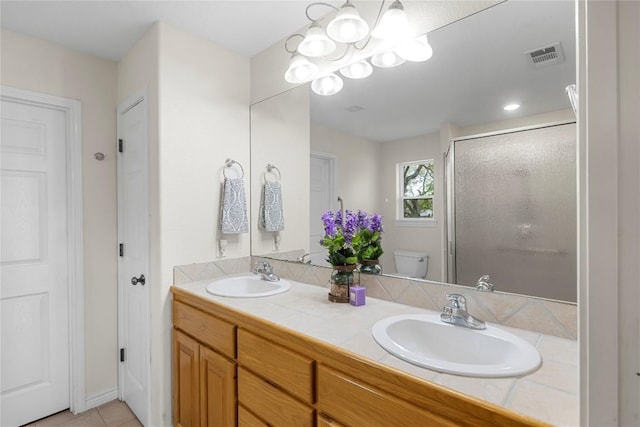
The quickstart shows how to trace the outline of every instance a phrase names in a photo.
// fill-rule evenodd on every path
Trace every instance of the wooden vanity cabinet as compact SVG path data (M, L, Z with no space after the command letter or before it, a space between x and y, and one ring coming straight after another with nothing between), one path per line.
M174 425L178 427L187 427L200 425L200 401L199 397L200 381L200 371L199 367L200 353L200 344L180 331L173 330L173 366L174 388Z
M221 352L220 347L227 354L235 354L235 326L201 312L183 304L175 302L174 308L173 354L174 402L174 425L182 427L209 426L222 427L235 426L237 410L236 405L237 386L236 375L236 363ZM198 337L201 341L196 340L190 336Z
M174 298L173 362L174 376L174 426L283 427L438 426L496 427L543 426L547 424L394 370L335 347L217 303L176 287L171 287Z
M318 368L318 405L324 409L334 423L333 417L348 426L370 426L383 425L406 426L413 425L444 426L451 427L459 425L437 415L427 411L365 383L358 379L325 366L321 365Z
M313 427L314 423L314 382L315 364L313 360L263 338L242 328L238 328L237 347L237 360L240 367L238 374L238 402L270 425L279 426Z

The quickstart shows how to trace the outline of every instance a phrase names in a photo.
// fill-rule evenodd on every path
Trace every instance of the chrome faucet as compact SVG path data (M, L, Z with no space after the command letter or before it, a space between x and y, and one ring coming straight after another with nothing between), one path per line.
M490 276L488 275L484 275L480 277L476 283L476 289L480 291L484 291L493 292L494 290L494 286L490 281Z
M260 274L262 279L267 281L274 282L280 280L279 276L273 273L273 268L268 262L264 261L259 261L255 263L255 264L252 270L253 274Z
M466 300L464 296L459 294L446 294L448 302L440 315L440 317L443 322L478 330L487 328L485 322L470 315L467 311L466 304Z

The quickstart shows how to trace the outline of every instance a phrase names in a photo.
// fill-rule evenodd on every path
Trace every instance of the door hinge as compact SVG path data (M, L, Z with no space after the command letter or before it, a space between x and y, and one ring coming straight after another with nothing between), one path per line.
M122 257L124 256L124 244L120 243L119 246L119 256Z
M120 350L120 362L124 362L125 360L125 350L126 349L122 348Z
M123 141L122 139L118 139L118 151L119 153L123 153Z

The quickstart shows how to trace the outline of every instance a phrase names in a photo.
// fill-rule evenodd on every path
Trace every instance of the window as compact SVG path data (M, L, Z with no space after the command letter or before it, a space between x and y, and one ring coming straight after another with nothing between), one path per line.
M399 200L398 220L433 220L434 174L433 168L434 164L432 159L403 163L398 164Z

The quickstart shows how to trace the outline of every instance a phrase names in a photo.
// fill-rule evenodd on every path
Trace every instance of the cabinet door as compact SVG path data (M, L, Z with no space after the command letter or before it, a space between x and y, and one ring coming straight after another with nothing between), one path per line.
M200 394L200 402L202 422L202 426L213 427L224 427L236 425L236 367L234 363L206 347L201 346L200 351L200 379L201 383Z
M199 379L200 371L199 365L200 361L200 347L199 343L179 331L174 329L173 334L173 360L174 382L174 425L178 427L198 427L200 424L200 400L199 393L200 383Z

